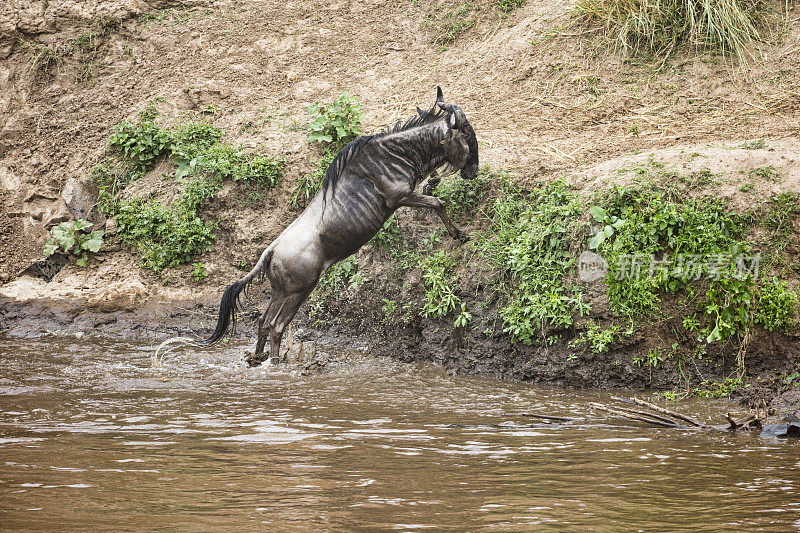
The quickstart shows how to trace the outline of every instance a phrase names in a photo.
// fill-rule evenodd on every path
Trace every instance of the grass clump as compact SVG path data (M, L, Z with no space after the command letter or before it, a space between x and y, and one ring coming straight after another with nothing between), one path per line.
M475 213L481 202L485 199L492 181L503 179L504 174L492 172L488 166L483 166L473 180L466 180L457 176L443 180L436 189L435 195L440 199L451 216L455 218L470 217Z
M525 0L495 0L495 5L501 12L505 13L509 13L520 7L521 7L525 4Z
M294 207L301 207L307 204L312 197L320 190L328 168L337 154L332 151L326 151L317 161L313 170L309 173L303 174L298 179L292 192L290 199L290 205Z
M794 222L800 214L800 194L793 192L785 192L770 198L767 212L763 220L764 225L772 231L774 236L785 238L794 232Z
M590 24L601 24L605 32L626 55L645 52L657 55L667 55L678 45L689 44L744 58L751 43L760 38L758 28L765 16L766 3L756 0L580 0L575 8L575 17L580 21Z
M751 180L758 179L775 182L780 182L782 179L781 173L772 166L765 166L752 169L748 174L748 176Z
M433 32L433 43L445 48L456 41L460 36L470 29L475 26L478 18L478 9L477 4L465 1L450 5L446 5L432 11L425 18L423 26Z
M23 49L29 54L29 59L27 73L35 80L49 77L53 69L61 66L64 62L64 52L63 48L43 44L30 40L20 39L18 42Z
M497 274L492 284L501 294L505 302L499 312L504 324L504 330L516 342L531 344L536 338L544 337L548 327L562 328L572 326L574 315L588 312L589 306L583 298L583 287L571 281L574 277L575 259L570 251L570 230L574 230L581 213L577 198L567 190L566 183L559 181L540 186L527 193L507 181L501 185L500 195L489 206L489 230L477 239L476 245L480 254L493 266Z

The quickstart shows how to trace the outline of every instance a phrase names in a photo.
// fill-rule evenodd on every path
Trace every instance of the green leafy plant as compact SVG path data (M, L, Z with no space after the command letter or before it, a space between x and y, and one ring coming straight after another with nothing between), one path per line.
M535 338L544 337L548 327L563 328L572 325L574 316L586 314L590 306L583 298L584 287L574 282L575 259L570 251L571 232L577 230L580 208L576 197L568 191L565 182L558 181L543 185L527 192L505 180L500 185L500 195L488 206L489 226L485 233L476 237L474 245L483 258L496 269L496 277L490 282L502 295L504 302L499 312L504 324L504 330L516 342L531 344Z
M164 270L188 262L195 256L210 249L215 239L213 225L203 223L196 209L192 209L192 202L184 200L165 206L153 200L136 199L121 206L117 215L120 236L125 243L137 247L143 258L142 266L160 273Z
M383 298L383 302L382 309L383 316L382 323L388 323L392 316L396 314L398 307L397 302L393 299Z
M170 153L172 140L168 132L151 121L147 120L139 123L125 121L114 127L109 143L111 147L120 152L124 158L130 161L139 173L143 173L153 168L159 159L164 157Z
M798 295L787 288L787 283L772 277L763 283L758 298L758 306L754 316L755 322L760 324L769 331L788 331L794 324L794 317L798 302Z
M706 293L705 298L699 305L700 310L711 318L711 324L703 329L701 333L706 335L706 342L722 341L733 335L740 335L749 327L753 297L753 282L751 278L741 279L730 277L724 277L712 282Z
M607 215L627 221L598 244L597 249L609 263L608 294L612 310L616 315L632 320L638 316L657 314L660 310L661 292L675 293L684 290L691 292L693 282L708 275L703 257L733 257L746 251L743 239L745 218L727 210L722 202L715 200L692 200L681 202L672 201L661 191L644 188L623 188L615 187L608 192L601 204Z
M356 98L350 95L348 90L339 95L334 102L326 106L320 106L317 101L306 108L306 112L310 115L312 120L308 127L308 141L313 142L319 142L341 147L360 135L361 117L361 107Z
M472 319L472 314L466 310L466 304L461 303L461 310L456 316L454 322L454 328L466 328L470 323Z
M587 327L586 331L582 332L576 339L570 342L570 347L576 347L581 345L585 345L589 346L592 353L596 354L608 352L610 347L616 338L618 338L620 333L620 325L615 325L608 328L603 328L598 324L591 322Z
M196 262L191 265L193 267L191 272L191 276L196 282L200 282L206 278L208 274L205 264L201 262Z
M369 279L358 270L358 264L356 256L351 256L333 265L320 277L319 286L322 292L333 293L338 293L357 288Z
M205 121L188 120L163 129L154 122L159 110L151 103L139 116L138 123L126 121L115 127L109 143L117 156L108 158L93 169L93 175L98 186L98 203L101 213L117 217L120 238L127 244L135 246L143 256L142 265L162 274L164 269L174 267L209 249L215 238L213 224L204 222L200 216L203 207L221 189L224 179L270 189L278 184L285 165L285 159L244 153L240 147L222 143L223 131ZM175 177L181 184L183 189L179 197L169 204L137 197L122 201L119 194L134 180L153 167L163 158L170 158L177 168Z
M385 250L389 250L393 245L399 242L402 238L401 231L394 214L393 214L370 241L375 247Z
M93 224L81 219L74 221L62 222L50 229L51 238L44 246L44 255L50 256L60 249L66 253L77 256L76 264L81 267L86 266L90 253L98 253L103 243L104 230L91 231Z
M745 386L743 377L727 377L722 382L718 382L711 380L704 380L701 384L700 388L695 388L693 392L700 397L712 399L727 397L737 390Z
M439 250L421 260L420 267L421 273L426 289L423 301L422 312L424 317L442 318L454 310L462 303L456 294L458 279L453 273L456 261L455 256L443 250Z
M795 371L784 376L781 381L784 385L789 386L800 387L800 371Z
M139 177L139 173L123 162L117 162L109 158L96 165L92 171L92 178L98 188L98 209L101 214L105 216L112 216L116 215L120 204L119 195L129 183Z
M601 228L593 237L589 239L588 244L589 248L593 250L597 248L606 239L611 237L617 229L621 228L625 224L625 220L609 214L601 206L591 206L590 213L597 222L604 224Z
M651 368L657 368L662 363L667 360L668 356L657 348L653 348L642 356L634 356L633 363L637 366L645 366Z

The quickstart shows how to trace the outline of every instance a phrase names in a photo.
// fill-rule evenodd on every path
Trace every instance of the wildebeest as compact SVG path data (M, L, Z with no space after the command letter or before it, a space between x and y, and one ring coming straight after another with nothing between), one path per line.
M302 304L310 295L323 272L335 263L350 256L371 239L400 206L433 208L453 239L465 240L466 236L450 221L439 198L414 191L418 184L444 167L450 172L460 170L462 178L473 179L478 171L478 146L475 133L460 106L444 103L441 88L437 88L437 100L428 112L417 108L418 115L404 122L400 121L378 134L360 137L344 147L328 168L321 188L303 212L264 250L254 268L245 276L228 287L222 295L216 329L202 344L209 345L221 340L236 319L239 295L256 277L267 277L271 285L271 298L258 323L258 337L255 352L246 359L252 367L265 361L264 349L268 335L270 342L270 362L278 363L282 335Z

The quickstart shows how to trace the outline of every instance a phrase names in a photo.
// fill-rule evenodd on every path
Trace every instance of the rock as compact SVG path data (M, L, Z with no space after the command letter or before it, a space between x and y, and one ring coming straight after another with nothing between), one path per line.
M79 180L71 177L67 182L61 194L64 201L76 219L86 219L96 204L95 199L96 195L93 188L88 180Z
M59 198L56 202L55 206L47 210L44 216L42 217L44 226L48 230L52 227L62 222L65 222L73 219L73 214L63 199Z
M793 387L772 400L769 407L779 416L783 417L794 413L794 416L800 416L797 412L800 407L800 387ZM791 422L793 421L787 417L784 421Z
M800 424L794 423L780 423L778 424L772 424L764 426L760 435L763 437L776 438L800 438Z
M117 232L117 224L115 218L111 218L106 220L104 227L104 237L109 238L115 236Z

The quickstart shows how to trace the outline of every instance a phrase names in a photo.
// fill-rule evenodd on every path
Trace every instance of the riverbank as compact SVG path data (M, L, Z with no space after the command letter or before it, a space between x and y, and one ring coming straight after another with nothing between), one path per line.
M484 173L477 183L444 182L437 192L473 240L461 246L437 231L441 223L431 214L402 210L376 241L330 273L294 323L296 337L374 346L374 353L409 360L431 360L451 371L572 387L651 389L671 398L686 394L713 397L731 394L749 406L770 401L776 415L797 404L800 379L796 294L800 288L798 198L800 194L797 6L791 6L781 30L755 45L760 59L746 64L708 52L680 51L668 59L626 59L592 37L570 30L570 7L534 1L505 14L489 4L477 6L473 24L444 48L425 5L325 6L307 2L287 14L279 3L217 2L95 2L83 6L51 1L18 3L24 8L0 19L3 94L0 98L0 218L0 328L12 335L91 335L158 340L177 334L205 334L214 324L219 293L251 266L262 250L303 208L301 183L319 169L324 150L307 139L308 103L332 103L346 88L361 105L361 130L367 133L432 103L435 85L443 85L447 99L463 106L478 134ZM71 260L39 263L52 225L84 217L104 231L102 248L80 268ZM167 251L141 230L190 211L179 240ZM578 273L580 254L591 249L608 262L609 274L585 282ZM238 335L250 338L267 289L254 286ZM194 174L190 162L199 155L218 166ZM140 134L164 140L156 149L135 143ZM636 277L622 267L643 260Z

